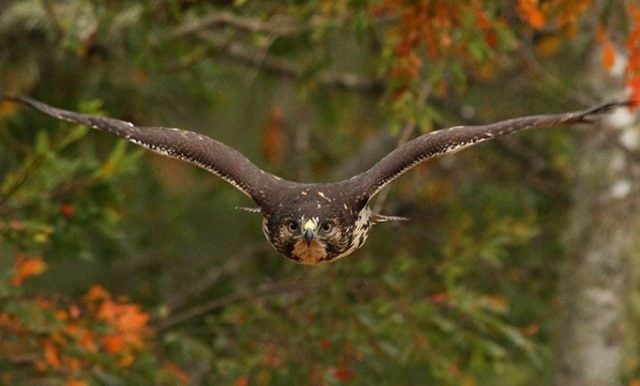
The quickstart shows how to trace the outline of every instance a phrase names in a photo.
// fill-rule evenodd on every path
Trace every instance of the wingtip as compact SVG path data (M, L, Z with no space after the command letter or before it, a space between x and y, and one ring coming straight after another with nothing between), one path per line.
M597 115L607 114L611 112L616 109L626 107L632 109L639 104L638 102L631 99L627 99L625 100L614 100L607 102L601 104L578 113L576 122L591 123L597 120Z
M16 103L18 103L26 105L33 105L34 103L36 101L28 97L20 95L2 94L1 97L2 100L7 100Z
M607 113L614 109L624 107L630 107L635 105L639 102L629 99L625 100L614 100L601 104L590 109L584 113L592 114Z

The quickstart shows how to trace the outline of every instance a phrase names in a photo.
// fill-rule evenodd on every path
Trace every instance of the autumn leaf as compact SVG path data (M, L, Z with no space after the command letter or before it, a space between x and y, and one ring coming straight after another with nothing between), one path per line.
M121 367L127 367L131 365L135 360L136 357L135 357L132 353L128 352L119 358L118 362L118 366Z
M19 254L17 257L14 269L15 273L10 282L15 286L20 286L24 280L29 277L38 275L42 273L46 270L47 266L45 262L39 257L29 258L22 254Z
M545 57L550 57L554 55L559 51L563 44L564 40L561 35L557 34L551 34L540 39L536 44L536 52Z
M43 352L45 361L50 367L54 368L59 368L61 363L58 351L54 344L51 340L46 340L43 345Z
M91 331L87 330L81 335L81 336L79 340L78 341L79 346L88 351L89 352L96 352L97 350L96 343L95 345L94 335Z
M540 326L537 324L533 323L525 327L521 330L524 335L527 336L532 336L536 335L539 331L540 330Z
M331 346L331 341L328 339L325 338L320 341L320 347L322 350L323 351L327 351Z
M485 298L488 307L494 311L499 312L505 312L508 308L508 304L507 300L504 296L498 295L492 295Z
M544 27L546 23L546 18L543 12L539 8L537 0L518 0L518 5L517 9L519 16L529 24L532 28L536 29L540 29Z
M603 48L602 61L602 65L604 70L608 72L612 69L615 62L615 50L614 46L612 42L609 41L605 43Z
M179 383L184 384L189 384L190 377L189 376L186 372L173 363L169 362L168 362L164 364L163 368L175 378L177 379Z
M632 27L631 31L625 43L625 46L629 55L626 73L626 84L630 91L630 100L633 102L629 109L634 109L640 106L640 6L629 5L628 9L628 13L630 16Z
M274 106L269 109L268 120L263 132L262 145L262 153L269 163L276 165L281 165L284 156L285 142L283 111L281 106Z
M109 299L111 297L108 291L103 287L99 285L93 285L82 299L87 303L101 301L105 299Z
M13 102L7 100L4 100L0 101L0 118L5 118L13 116L16 113L17 109L17 104Z
M77 379L69 379L66 384L66 386L85 386L89 385L85 381Z
M630 108L637 108L640 104L640 76L638 76L628 81L627 84L631 91L630 99L631 103Z
M69 203L61 203L58 209L60 214L66 218L70 218L74 216L75 212L75 208L73 204Z
M450 300L450 295L446 292L439 292L431 295L429 297L430 302L434 304L438 305L446 303Z
M243 376L238 378L237 378L233 385L236 386L247 386L249 385L248 378Z
M332 370L331 375L336 379L343 382L349 381L354 378L354 374L350 369L342 367L340 367Z
M124 341L121 335L117 334L108 334L110 335L105 335L102 339L105 349L108 353L112 354L116 354L122 351L124 345Z

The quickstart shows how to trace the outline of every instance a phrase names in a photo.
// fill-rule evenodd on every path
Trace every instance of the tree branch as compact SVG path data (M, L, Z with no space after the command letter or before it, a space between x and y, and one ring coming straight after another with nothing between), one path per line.
M297 35L311 31L334 20L319 16L312 17L307 23L303 24L298 23L286 17L277 17L267 22L258 19L237 15L230 12L213 12L208 15L185 24L177 28L174 32L174 37L181 37L206 31L219 26L227 27L231 27L237 30L254 33L264 33L274 37L281 37Z
M259 68L283 77L295 80L303 78L307 72L303 67L292 61L280 58L269 54L265 51L259 51L249 48L245 45L222 38L210 32L198 32L195 37L207 44L212 50L223 52L232 59L246 65ZM333 72L321 72L314 78L320 85L361 92L376 93L380 93L384 88L384 81L374 78L361 77L352 73L344 72L339 73Z
M170 328L224 307L241 301L275 295L283 292L290 293L305 293L320 286L320 283L314 282L282 282L268 284L252 289L236 293L201 304L188 309L180 313L170 316L165 319L156 321L153 331L156 333L161 333Z
M205 292L215 285L222 277L236 271L247 259L258 251L264 248L264 243L260 242L251 244L245 247L237 253L233 255L221 266L217 266L213 267L203 274L199 280L190 286L185 287L185 289L176 293L167 300L167 307L171 311L179 308L190 300Z

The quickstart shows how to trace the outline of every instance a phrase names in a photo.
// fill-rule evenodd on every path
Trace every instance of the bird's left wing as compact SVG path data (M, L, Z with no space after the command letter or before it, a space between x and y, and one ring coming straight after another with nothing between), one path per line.
M360 200L365 202L369 200L383 188L405 172L426 160L452 153L467 147L501 136L525 129L585 122L590 122L596 115L608 112L616 107L627 106L631 102L610 102L587 110L557 114L528 116L506 120L487 125L473 126L458 126L440 130L423 135L395 149L367 171L355 176L349 181L357 192Z
M27 97L8 97L6 98L27 105L55 118L71 122L83 124L99 130L105 131L160 154L186 161L209 171L225 180L249 197L259 201L259 191L274 182L277 177L263 171L256 166L240 153L234 149L209 137L190 131L173 128L157 127L141 127L125 121L112 118L83 114L56 108Z

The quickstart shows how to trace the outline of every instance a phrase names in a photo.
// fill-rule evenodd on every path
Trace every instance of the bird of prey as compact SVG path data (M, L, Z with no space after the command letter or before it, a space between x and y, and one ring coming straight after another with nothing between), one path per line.
M218 176L252 199L259 207L251 210L262 214L262 229L267 239L276 250L288 258L300 264L314 265L334 261L348 255L363 246L373 225L382 222L407 219L373 213L367 203L382 189L404 173L426 160L453 153L467 147L524 129L592 122L597 115L608 112L617 107L628 105L628 102L610 102L586 110L556 114L527 116L476 126L457 126L424 134L395 149L369 169L351 178L333 183L302 183L286 180L260 169L235 149L211 138L191 131L162 127L143 127L122 120L79 113L56 108L27 97L9 97L9 99L29 106L57 119L86 125L115 135L157 153L194 164Z

